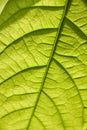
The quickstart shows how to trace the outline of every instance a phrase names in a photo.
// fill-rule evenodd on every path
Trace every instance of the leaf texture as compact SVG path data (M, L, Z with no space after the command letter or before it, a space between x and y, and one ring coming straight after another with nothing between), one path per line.
M0 16L0 130L87 130L87 1L85 0L22 0L8 0L5 4Z

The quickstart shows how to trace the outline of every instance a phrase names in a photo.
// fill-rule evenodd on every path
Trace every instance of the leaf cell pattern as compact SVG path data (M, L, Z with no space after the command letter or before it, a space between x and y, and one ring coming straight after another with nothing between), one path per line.
M23 0L7 0L0 11L0 130L87 130L87 1L85 0Z

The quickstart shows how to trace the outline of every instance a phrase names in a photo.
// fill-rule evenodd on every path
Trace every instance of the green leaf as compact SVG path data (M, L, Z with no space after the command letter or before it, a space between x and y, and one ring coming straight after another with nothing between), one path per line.
M0 21L0 130L87 130L87 0L8 0L1 10Z
M0 15L1 13L2 12L5 5L7 1L8 0L2 0L4 1L1 0L0 3Z

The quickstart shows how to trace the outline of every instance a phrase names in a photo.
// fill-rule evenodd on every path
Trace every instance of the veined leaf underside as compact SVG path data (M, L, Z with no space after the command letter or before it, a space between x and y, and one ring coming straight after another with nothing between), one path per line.
M87 130L87 59L87 9L87 0L31 0L8 0L5 4L0 16L0 130Z

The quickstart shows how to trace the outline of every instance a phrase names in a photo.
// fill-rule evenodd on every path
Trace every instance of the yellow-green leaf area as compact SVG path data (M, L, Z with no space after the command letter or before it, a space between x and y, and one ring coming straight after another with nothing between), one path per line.
M87 130L87 1L85 0L6 0L0 0L0 7L0 130Z

